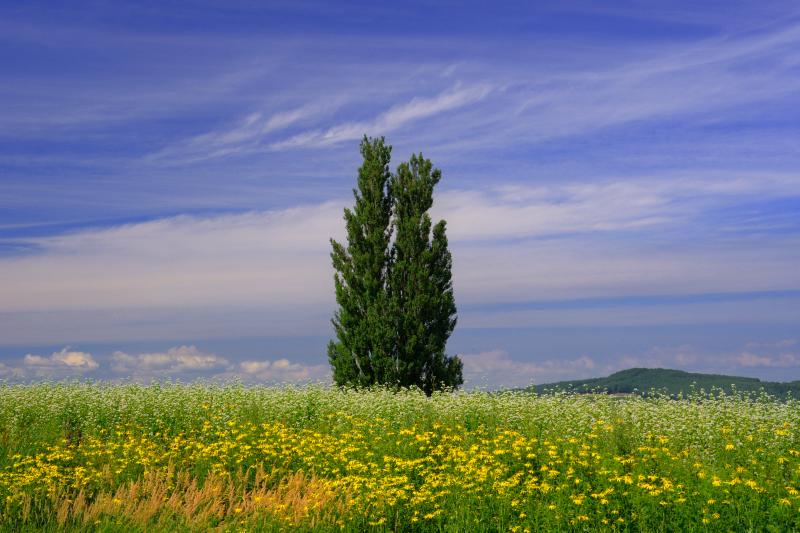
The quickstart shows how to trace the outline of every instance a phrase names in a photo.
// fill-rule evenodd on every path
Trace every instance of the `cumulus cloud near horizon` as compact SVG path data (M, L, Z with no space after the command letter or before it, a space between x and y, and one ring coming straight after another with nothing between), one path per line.
M262 382L266 383L324 381L329 371L328 365L311 365L291 361L287 358L267 359L252 359L236 362L229 358L214 353L202 351L193 345L183 345L170 348L163 352L146 352L132 355L121 351L114 352L110 357L111 369L115 376L138 379L201 377L216 380L225 380L236 379L248 382Z
M156 380L188 379L237 380L253 383L296 383L313 382L322 383L330 381L330 367L326 364L306 364L281 357L273 359L249 359L237 362L218 354L202 350L193 345L179 345L160 351L130 353L118 350L107 355L95 356L89 352L76 350L66 347L47 356L30 353L26 354L17 361L0 362L0 378L13 380L87 378L116 381L121 379L145 382Z
M535 383L539 383L564 379L575 379L583 377L593 377L597 364L591 357L583 356L571 359L564 359L552 358L541 360L515 360L505 350L497 349L475 353L458 354L464 365L465 386L469 388L498 386L507 387L525 387Z
M748 343L735 360L738 365L742 367L750 367L791 368L795 367L800 368L800 346L797 339L782 339L778 341L770 343L760 343L754 342Z
M111 367L114 372L121 373L161 373L169 375L187 372L206 371L226 368L230 362L225 358L215 354L202 352L194 346L181 345L183 346L173 347L164 352L144 353L133 355L120 351L114 352L111 356Z
M515 388L558 381L600 377L629 368L669 368L694 372L735 375L758 375L770 381L786 381L783 372L800 369L800 352L797 339L788 338L765 342L749 342L739 348L725 351L711 351L687 344L668 346L653 346L639 353L624 353L611 357L594 354L590 351L576 357L558 357L532 353L523 358L513 356L503 348L457 354L464 364L465 389ZM46 356L28 353L16 361L0 362L0 379L12 380L89 378L114 381L118 380L144 382L179 379L191 381L197 379L219 381L237 380L247 383L277 384L298 383L331 383L331 369L327 363L305 363L282 357L272 358L254 357L237 360L200 349L193 345L179 345L160 351L133 353L118 350L106 355L98 355L65 347Z
M8 379L19 379L34 378L55 379L81 377L92 373L98 369L100 364L91 353L72 349L69 347L65 347L59 351L54 352L47 356L30 353L24 355L18 365L12 366L0 363L0 377Z
M236 370L248 379L255 379L268 382L329 382L331 377L331 370L329 364L308 365L292 362L285 358L274 360L248 360L240 362Z
M52 353L49 357L32 354L25 354L23 361L24 365L30 367L53 368L66 368L78 370L92 370L98 368L98 364L93 357L91 353L70 350L67 346L60 351Z

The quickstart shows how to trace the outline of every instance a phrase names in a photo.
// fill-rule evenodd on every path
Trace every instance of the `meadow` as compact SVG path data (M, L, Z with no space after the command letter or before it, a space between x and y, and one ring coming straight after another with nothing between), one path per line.
M765 395L697 393L687 398L616 398L600 395L463 392L434 394L430 399L420 392L348 391L312 386L299 388L208 384L159 384L42 383L0 386L0 530L7 531L478 531L800 531L800 401L778 401Z

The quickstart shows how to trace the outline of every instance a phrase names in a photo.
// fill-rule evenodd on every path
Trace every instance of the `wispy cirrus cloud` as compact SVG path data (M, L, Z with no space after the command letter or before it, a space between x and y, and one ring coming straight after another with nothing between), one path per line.
M606 129L625 127L635 129L643 124L681 124L682 128L694 129L735 121L737 117L751 117L753 103L786 103L796 100L800 79L796 74L794 51L800 42L800 25L791 21L767 29L712 37L688 43L668 44L642 50L640 54L614 62L599 57L597 64L575 66L568 63L563 68L539 72L532 76L504 63L474 69L472 74L495 80L503 89L494 92L481 109L468 110L442 130L423 131L416 141L465 157L471 153L490 154L498 150L524 152L525 148L559 140L586 138ZM459 130L459 135L448 134Z
M262 111L251 113L229 128L201 134L168 146L146 157L149 162L159 162L171 165L183 165L206 160L247 154L267 150L271 133L279 131L312 118L318 119L328 114L340 105L341 99L328 98L323 102L310 103L294 108L269 114Z
M800 39L800 26L790 24L764 31L710 38L696 42L650 48L619 63L602 60L590 67L567 64L561 69L532 74L502 60L495 63L468 62L459 72L461 82L451 87L442 86L452 82L446 77L419 80L404 71L404 65L385 65L385 76L377 82L354 75L351 80L327 79L324 70L299 92L307 103L288 107L281 102L298 100L290 90L242 115L241 106L230 106L228 126L165 141L165 145L132 162L145 164L147 169L193 167L212 160L232 160L246 156L274 165L275 153L298 149L333 149L343 142L356 141L363 135L404 134L409 124L428 124L414 131L414 150L436 151L454 160L474 161L502 152L525 152L526 147L565 138L589 135L605 128L656 120L676 121L699 128L751 111L750 103L790 99L800 86L793 72L791 51ZM372 119L342 121L339 110L356 99L359 106L346 108L342 113L375 114ZM426 69L447 71L453 62L432 59ZM364 84L377 83L383 90L364 91ZM436 120L447 112L447 121ZM399 77L395 84L385 82Z
M459 183L484 183L498 179L491 169L529 181L558 181L567 167L578 166L581 180L593 175L595 161L586 155L587 145L594 146L596 160L614 161L621 174L634 175L628 164L636 158L657 158L658 167L681 168L688 156L731 170L756 160L765 167L796 167L791 144L792 132L781 131L780 120L790 121L800 85L795 66L800 27L794 19L687 39L647 42L637 46L567 48L545 41L527 51L495 43L488 53L467 55L469 39L455 35L453 49L432 51L410 68L407 59L352 55L367 38L355 36L339 48L321 40L282 42L281 54L265 55L274 43L265 37L253 46L215 36L212 54L198 54L166 35L141 37L171 44L163 63L189 69L178 76L170 68L150 72L150 62L122 78L59 76L60 93L54 94L40 76L25 84L12 77L0 90L12 104L0 120L0 129L13 136L22 128L35 139L66 144L58 150L22 146L0 156L11 168L0 186L8 202L19 206L19 220L49 218L35 209L45 203L49 211L63 206L69 221L84 221L100 210L121 217L219 207L249 209L259 200L289 203L320 199L320 174L325 174L325 186L349 190L357 139L365 133L389 134L397 153L425 150ZM65 176L53 181L42 169L56 166ZM296 150L314 150L314 157L296 158ZM545 162L530 153L545 146ZM759 125L757 131L738 129L740 123ZM122 52L135 44L113 41ZM341 150L342 142L353 142L349 150ZM77 138L84 148L70 148ZM14 169L34 169L18 175ZM100 185L105 194L93 194Z
M364 135L380 135L391 132L409 123L462 107L480 100L487 96L492 88L490 84L483 83L470 86L457 86L444 91L433 97L415 97L405 103L397 105L382 113L371 121L347 122L324 129L302 132L287 139L275 142L270 147L275 150L279 150L304 146L322 146L360 139Z
M276 133L301 124L318 124L327 120L331 114L354 97L345 92L327 95L295 108L275 112L256 111L236 121L231 127L204 133L177 142L146 156L144 160L151 164L184 165L207 160L256 154L260 152L279 151L292 148L335 145L341 142L358 140L365 134L380 135L391 132L408 124L474 103L486 97L491 91L491 84L481 83L469 86L456 85L432 97L412 97L407 102L393 106L370 121L346 122L325 128L309 129L282 139L274 137Z

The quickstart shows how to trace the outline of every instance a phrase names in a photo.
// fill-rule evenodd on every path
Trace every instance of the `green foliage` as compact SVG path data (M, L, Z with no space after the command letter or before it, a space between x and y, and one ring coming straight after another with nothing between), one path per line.
M333 319L337 340L329 342L328 353L337 385L367 386L379 384L401 387L419 387L429 395L436 390L456 388L463 383L461 360L445 355L446 343L456 324L456 309L452 285L452 258L448 248L445 220L433 226L428 211L433 205L433 190L442 173L420 154L412 156L409 162L400 164L395 175L388 171L391 149L382 139L365 139L360 143L363 162L360 168L353 210L345 209L348 246L332 240L336 295L339 307Z
M611 393L630 393L637 392L645 394L651 391L656 391L674 396L681 394L685 396L696 390L719 390L729 393L737 391L742 392L764 392L780 398L791 397L800 398L800 382L767 382L754 378L711 374L695 373L669 369L632 368L615 373L607 377L559 382L534 386L537 392L556 390L571 390L579 392L600 391Z
M456 309L453 295L451 273L452 259L447 246L445 221L437 222L431 239L431 220L427 212L433 204L432 194L434 186L439 182L442 173L420 154L412 156L408 163L402 163L389 185L395 205L396 240L392 249L388 289L391 315L395 318L397 337L395 357L398 365L399 385L404 387L418 385L428 394L443 387L460 385L463 381L460 360L445 356L445 344L456 323Z
M328 348L329 360L333 368L333 378L336 383L360 386L389 382L393 376L387 362L391 357L392 332L387 317L386 277L388 272L392 201L387 189L391 174L388 167L392 150L382 138L370 141L365 138L361 144L363 163L358 172L358 190L354 189L355 207L344 210L348 243L346 247L332 239L332 262L336 271L335 280L336 299L339 307L332 321L338 342L330 341Z

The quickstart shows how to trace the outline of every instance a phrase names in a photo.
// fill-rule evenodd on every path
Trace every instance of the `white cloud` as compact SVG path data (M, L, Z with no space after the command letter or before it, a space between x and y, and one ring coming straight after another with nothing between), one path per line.
M341 142L359 139L364 133L376 135L391 133L408 124L459 108L446 123L414 132L416 141L431 150L449 147L462 157L475 150L486 151L498 147L518 147L558 137L586 134L606 127L652 119L697 116L704 120L720 120L719 110L787 97L800 87L800 83L794 73L794 49L800 39L800 25L791 24L765 31L643 48L636 53L599 54L591 65L568 56L559 68L526 68L509 53L510 62L431 62L420 68L427 76L409 74L404 63L379 65L383 76L352 76L349 82L335 75L312 76L318 89L306 97L313 103L285 111L253 113L230 128L207 133L177 144L177 148L188 148L200 160L261 150L332 146ZM332 125L325 106L336 108L341 102L354 100L352 94L358 94L359 108L374 109L385 103L375 97L390 94L397 104L371 119L351 120ZM309 123L307 129L282 139L266 135L296 123ZM448 83L457 63L459 83L444 90L441 83ZM421 86L425 92L441 91L433 97L418 97ZM175 146L168 148L163 155L182 155L171 151Z
M143 353L133 355L120 351L114 352L111 357L112 365L112 370L118 373L128 373L139 374L146 373L156 375L175 375L189 372L221 370L229 366L229 361L225 358L215 354L202 352L194 346L184 346L172 347L165 352Z
M798 339L782 339L777 341L771 342L750 342L746 344L746 349L750 350L765 349L786 349L791 348L798 345Z
M90 353L77 351L73 351L68 348L63 348L61 351L52 353L49 357L31 354L26 354L24 358L24 363L26 366L47 367L66 367L71 369L90 370L98 368L98 364Z
M235 335L327 333L334 303L328 239L343 237L342 208L349 200L277 210L211 217L179 217L27 240L34 254L0 257L0 335L8 342L75 342L140 338L206 338ZM472 306L493 303L653 295L799 290L796 266L800 258L800 241L791 233L756 238L714 237L697 246L695 220L710 211L733 207L755 194L764 199L800 194L800 178L781 174L748 179L736 174L732 179L669 177L530 187L511 185L485 190L442 191L432 215L446 218L454 259L454 280L458 304ZM716 302L679 304L571 310L529 309L496 309L462 314L461 326L488 326L554 324L675 323L694 315L703 305L709 312L703 320L760 320L760 313L748 313L743 306ZM767 320L780 310L788 321L800 311L788 300L771 309L769 302L753 302Z
M784 368L800 367L800 353L758 354L744 351L735 358L735 362L742 367L761 367Z
M791 235L765 241L737 242L732 246L710 244L699 249L689 246L650 246L646 240L606 241L602 236L649 226L650 231L686 229L694 217L766 187L760 177L746 184L738 180L727 188L737 192L733 200L707 194L724 186L716 180L634 183L625 180L602 184L442 192L433 215L446 218L455 256L456 280L460 293L472 301L491 295L548 298L640 293L787 289L798 288L793 264L797 258ZM215 305L324 305L330 303L329 237L342 238L342 201L316 205L208 218L182 217L29 240L41 252L26 256L0 258L2 311ZM800 178L774 179L768 182L776 194L800 193ZM521 243L510 239L544 238Z
M0 379L20 379L24 378L25 374L25 369L20 367L13 367L6 364L0 361Z
M609 364L607 368L610 372L632 367L665 368L734 375L750 375L761 370L761 374L772 369L800 368L800 353L788 351L794 345L792 339L773 342L750 342L741 350L732 350L711 352L690 345L668 346L654 346L641 355L627 355L616 359ZM782 378L771 372L767 372L772 380Z
M41 248L41 252L30 256L0 259L2 311L23 310L150 308L267 304L275 309L324 305L331 301L328 238L342 234L341 204L332 202L309 207L299 207L276 211L207 218L181 217L33 240L32 244Z
M537 186L517 184L501 185L489 190L457 190L441 193L432 212L436 218L447 218L451 240L465 240L523 238L584 232L615 231L646 228L684 221L715 205L746 195L758 195L762 197L777 197L800 194L800 174L761 174L757 176L728 173L723 177L706 177L686 173L657 178L602 180Z
M800 87L800 81L791 71L793 67L789 59L800 38L800 25L794 24L772 32L707 39L702 41L643 52L646 57L615 66L601 64L598 68L547 76L539 80L517 81L508 97L524 102L516 109L517 123L512 122L508 116L502 116L495 120L509 126L500 130L500 141L522 137L532 142L565 135L581 134L604 127L646 119L703 114L746 103L781 98ZM761 65L758 69L751 68L754 63Z
M496 349L489 351L471 354L458 354L464 365L465 386L470 387L502 388L523 387L536 383L541 383L580 377L588 377L593 375L597 364L590 357L584 356L573 359L553 359L530 361L513 360L504 350Z
M528 294L552 296L553 300L541 302L542 308L524 309L505 308L500 304L484 310L479 303L469 313L462 313L459 323L461 327L516 328L536 327L629 326L650 326L747 323L754 324L770 324L800 321L800 298L789 298L749 295L746 303L735 298L725 301L690 301L686 302L643 298L639 301L616 300L610 295L607 302L576 300L560 307L557 302L572 290L567 286L548 287L546 281L554 277L544 277L535 288L531 282L514 293L514 278L495 283L497 302L512 302L517 298L523 302ZM709 279L708 289L714 290L722 280ZM459 291L463 300L469 295L474 302L479 294ZM691 292L702 293L702 286L695 287L685 286ZM564 263L564 275L570 271L570 264ZM691 265L686 263L687 276L692 273ZM735 276L731 276L726 282L734 283ZM663 285L660 291L670 290L669 286ZM592 274L586 269L587 282ZM628 282L635 280L631 275ZM601 282L599 276L594 282ZM609 270L615 266L610 263Z
M410 122L435 115L473 103L483 98L490 93L491 88L487 83L468 87L455 87L445 91L432 98L415 97L406 103L394 106L371 121L357 122L347 122L322 130L308 131L300 133L289 138L272 144L273 149L278 150L303 146L316 146L329 145L345 141L360 139L364 134L371 135L379 135L393 131Z
M309 365L292 362L285 358L274 360L248 360L240 362L235 372L245 379L269 382L291 382L314 381L318 382L329 381L331 372L329 365L325 364L315 365Z
M49 356L45 356L27 353L23 358L21 367L6 367L0 368L0 374L15 379L23 379L27 377L46 378L61 378L78 376L88 372L96 371L100 366L91 353L72 350L66 347L61 350L53 353Z
M641 355L623 355L610 362L606 367L606 374L629 368L665 368L685 370L693 368L698 364L704 364L718 360L719 355L704 353L689 345L680 345L678 346L653 346Z
M111 369L116 377L120 377L143 381L158 379L190 379L202 376L208 379L223 380L239 379L250 382L318 382L330 380L330 368L327 364L311 365L293 362L285 358L270 359L251 359L235 362L224 356L203 351L194 346L183 345L170 348L162 352L151 352L132 354L116 350L110 357Z
M310 103L296 108L269 114L259 111L247 115L230 128L204 133L176 143L148 156L147 160L170 164L184 164L229 156L246 154L265 149L265 141L271 133L281 130L310 118L324 116L340 104L334 99L328 97L324 103Z

